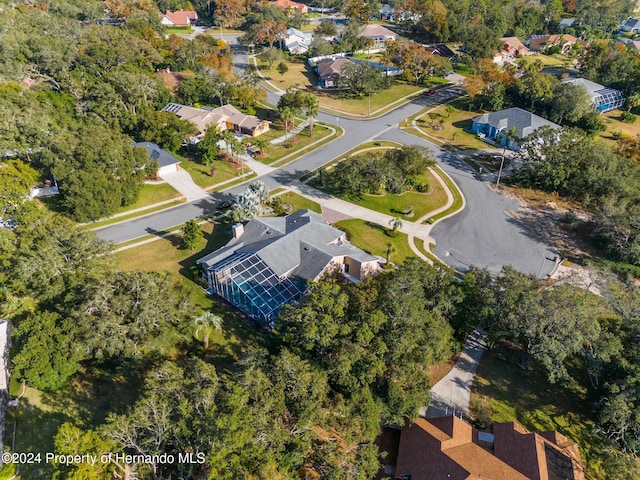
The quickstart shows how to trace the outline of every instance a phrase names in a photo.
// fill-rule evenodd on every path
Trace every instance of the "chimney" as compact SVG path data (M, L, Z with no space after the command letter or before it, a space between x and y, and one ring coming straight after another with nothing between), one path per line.
M237 223L232 226L233 238L236 239L240 237L244 232L244 227L242 223Z

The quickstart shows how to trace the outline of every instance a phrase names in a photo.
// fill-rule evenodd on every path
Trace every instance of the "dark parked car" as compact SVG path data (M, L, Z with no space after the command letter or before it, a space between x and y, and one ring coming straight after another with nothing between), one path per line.
M228 201L223 201L216 206L216 209L219 211L227 210L231 208L232 206L232 202Z

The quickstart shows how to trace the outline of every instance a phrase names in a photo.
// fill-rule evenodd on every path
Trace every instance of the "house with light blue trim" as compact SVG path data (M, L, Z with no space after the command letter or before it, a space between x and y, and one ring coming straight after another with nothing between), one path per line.
M505 110L487 113L477 116L472 119L472 123L471 131L477 134L480 139L493 145L504 147L506 143L505 134L513 128L514 132L516 138L510 140L507 148L514 150L519 150L521 141L541 127L546 126L555 129L561 128L560 126L532 113L517 107L513 107Z

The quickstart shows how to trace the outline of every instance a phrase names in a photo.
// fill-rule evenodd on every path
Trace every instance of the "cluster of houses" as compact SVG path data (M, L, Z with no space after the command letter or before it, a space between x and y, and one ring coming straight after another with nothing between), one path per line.
M289 28L286 32L285 36L281 39L281 47L286 50L295 55L302 55L308 52L314 37L312 33L306 33L294 28ZM383 48L387 41L398 39L398 35L394 32L380 25L374 24L368 24L360 27L358 31L358 36L371 39L372 43L374 49ZM334 40L332 37L327 40Z
M550 35L546 35L533 35L528 38L526 46L522 41L516 37L503 37L500 39L501 43L501 47L494 55L493 59L494 63L503 66L507 64L514 63L517 58L538 53L543 53L554 47L558 48L558 53L568 54L573 47L578 43L585 47L589 44L569 34L556 34Z
M545 126L555 129L560 129L560 126L532 113L517 107L488 113L477 116L472 119L471 131L477 134L479 138L490 144L515 150L519 150L521 141L539 128ZM563 83L570 83L584 88L591 99L591 106L600 114L623 106L625 102L622 92L599 84L583 78L568 78L563 80ZM512 132L516 138L510 138L505 132Z

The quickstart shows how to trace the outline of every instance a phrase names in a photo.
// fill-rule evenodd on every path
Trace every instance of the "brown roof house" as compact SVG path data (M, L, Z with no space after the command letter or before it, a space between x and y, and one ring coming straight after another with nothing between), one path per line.
M502 44L501 52L506 59L512 60L519 56L525 56L530 55L529 49L516 37L503 37L499 40L503 43Z
M332 59L318 63L316 67L316 71L319 78L319 86L326 88L337 87L342 70L347 65L353 63L352 61L346 58L340 57L341 58Z
M173 113L182 119L187 120L194 124L198 132L196 136L191 139L192 143L197 143L203 136L206 131L211 125L215 125L220 131L230 130L253 137L256 137L269 130L270 121L262 120L255 116L244 114L230 104L215 108L207 107L199 108L172 103L167 104L162 111Z
M567 54L575 44L580 41L572 35L564 34L559 35L555 34L553 35L537 35L532 37L529 41L529 47L531 51L538 52L543 51L551 47L556 46L560 47L561 54Z
M164 14L160 13L161 24L167 26L185 26L196 25L198 18L196 11L189 11L179 10L174 12L168 11Z
M495 424L493 434L478 431L463 420L452 416L417 420L402 429L394 478L405 480L584 480L584 472L577 445L556 432L532 433L516 423Z
M396 40L398 36L392 31L380 25L376 24L369 24L361 26L358 30L358 36L360 37L371 38L373 41L373 46L376 48L383 47L386 42L392 40Z
M306 14L308 11L308 6L291 0L275 0L268 3L270 5L279 7L285 10L290 9L294 9Z

